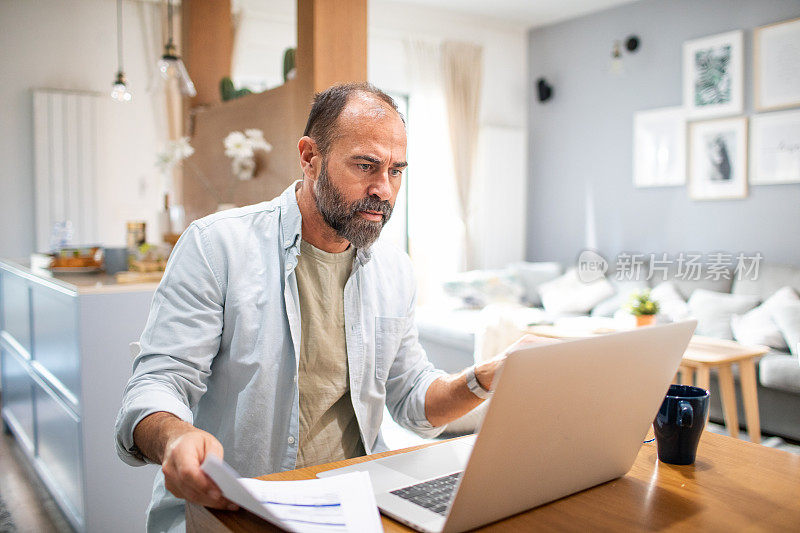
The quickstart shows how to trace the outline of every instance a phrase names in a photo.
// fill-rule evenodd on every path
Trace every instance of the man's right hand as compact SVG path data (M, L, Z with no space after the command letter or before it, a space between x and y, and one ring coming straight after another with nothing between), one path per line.
M223 497L221 491L200 467L207 455L211 454L223 459L223 448L220 442L211 434L195 427L167 412L158 412L145 417L134 429L134 441L142 453L153 461L161 463L167 490L177 497L208 507L227 510L235 510L239 507Z

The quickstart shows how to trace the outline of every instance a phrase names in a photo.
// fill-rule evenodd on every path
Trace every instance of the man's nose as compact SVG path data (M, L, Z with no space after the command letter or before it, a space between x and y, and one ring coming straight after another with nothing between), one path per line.
M377 175L370 188L369 194L377 196L382 200L389 200L392 195L392 190L389 178L389 170L387 169Z

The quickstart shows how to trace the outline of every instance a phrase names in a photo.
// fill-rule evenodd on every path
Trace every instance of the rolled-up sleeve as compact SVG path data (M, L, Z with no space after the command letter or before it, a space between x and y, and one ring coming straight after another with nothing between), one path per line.
M408 321L396 356L391 366L386 384L386 405L393 419L399 424L425 438L432 438L440 434L447 426L434 427L428 420L425 413L425 399L428 388L434 381L448 374L435 368L428 358L418 339L418 334L414 318L416 292L414 292L408 311Z
M194 222L183 234L171 254L164 276L154 295L146 325L140 340L141 348L133 363L133 371L125 390L115 429L117 451L122 460L131 465L143 465L147 462L134 444L133 431L140 421L149 415L161 411L169 412L189 423L193 422L192 410L205 392L213 359L218 353L223 325L224 279L203 229Z

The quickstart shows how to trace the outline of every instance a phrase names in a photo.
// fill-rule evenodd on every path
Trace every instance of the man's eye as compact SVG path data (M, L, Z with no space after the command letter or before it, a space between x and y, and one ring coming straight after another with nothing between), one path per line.
M396 169L391 169L391 172L393 176L398 177L402 175L403 170L395 168Z
M366 171L364 172L371 170L372 165L367 163L361 163L357 165L361 170Z

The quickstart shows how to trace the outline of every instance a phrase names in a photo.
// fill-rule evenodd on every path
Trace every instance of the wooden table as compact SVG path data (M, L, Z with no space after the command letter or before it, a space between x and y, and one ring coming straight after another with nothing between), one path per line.
M757 382L755 365L756 359L770 350L766 347L758 345L748 346L733 341L694 335L683 357L679 370L680 379L675 382L710 389L710 368L717 368L725 425L730 435L736 438L739 434L739 428L735 387L732 369L732 364L738 364L747 431L751 441L757 443L761 442L760 421L758 409ZM526 332L545 337L564 339L576 339L616 332L607 328L587 329L583 331L578 328L566 328L555 325L530 326Z
M563 531L639 531L648 530L671 531L719 531L726 530L797 531L800 523L800 456L705 431L701 439L695 464L686 466L668 465L657 461L655 443L643 445L632 468L625 476L487 526L480 531L512 532L540 530ZM246 511L227 512L209 509L191 503L187 507L187 532L235 532L278 531L274 527ZM310 479L318 472L418 448L407 449L264 476L259 479L276 480ZM382 515L383 528L388 532L404 532L412 530ZM498 486L486 490L500 490Z

